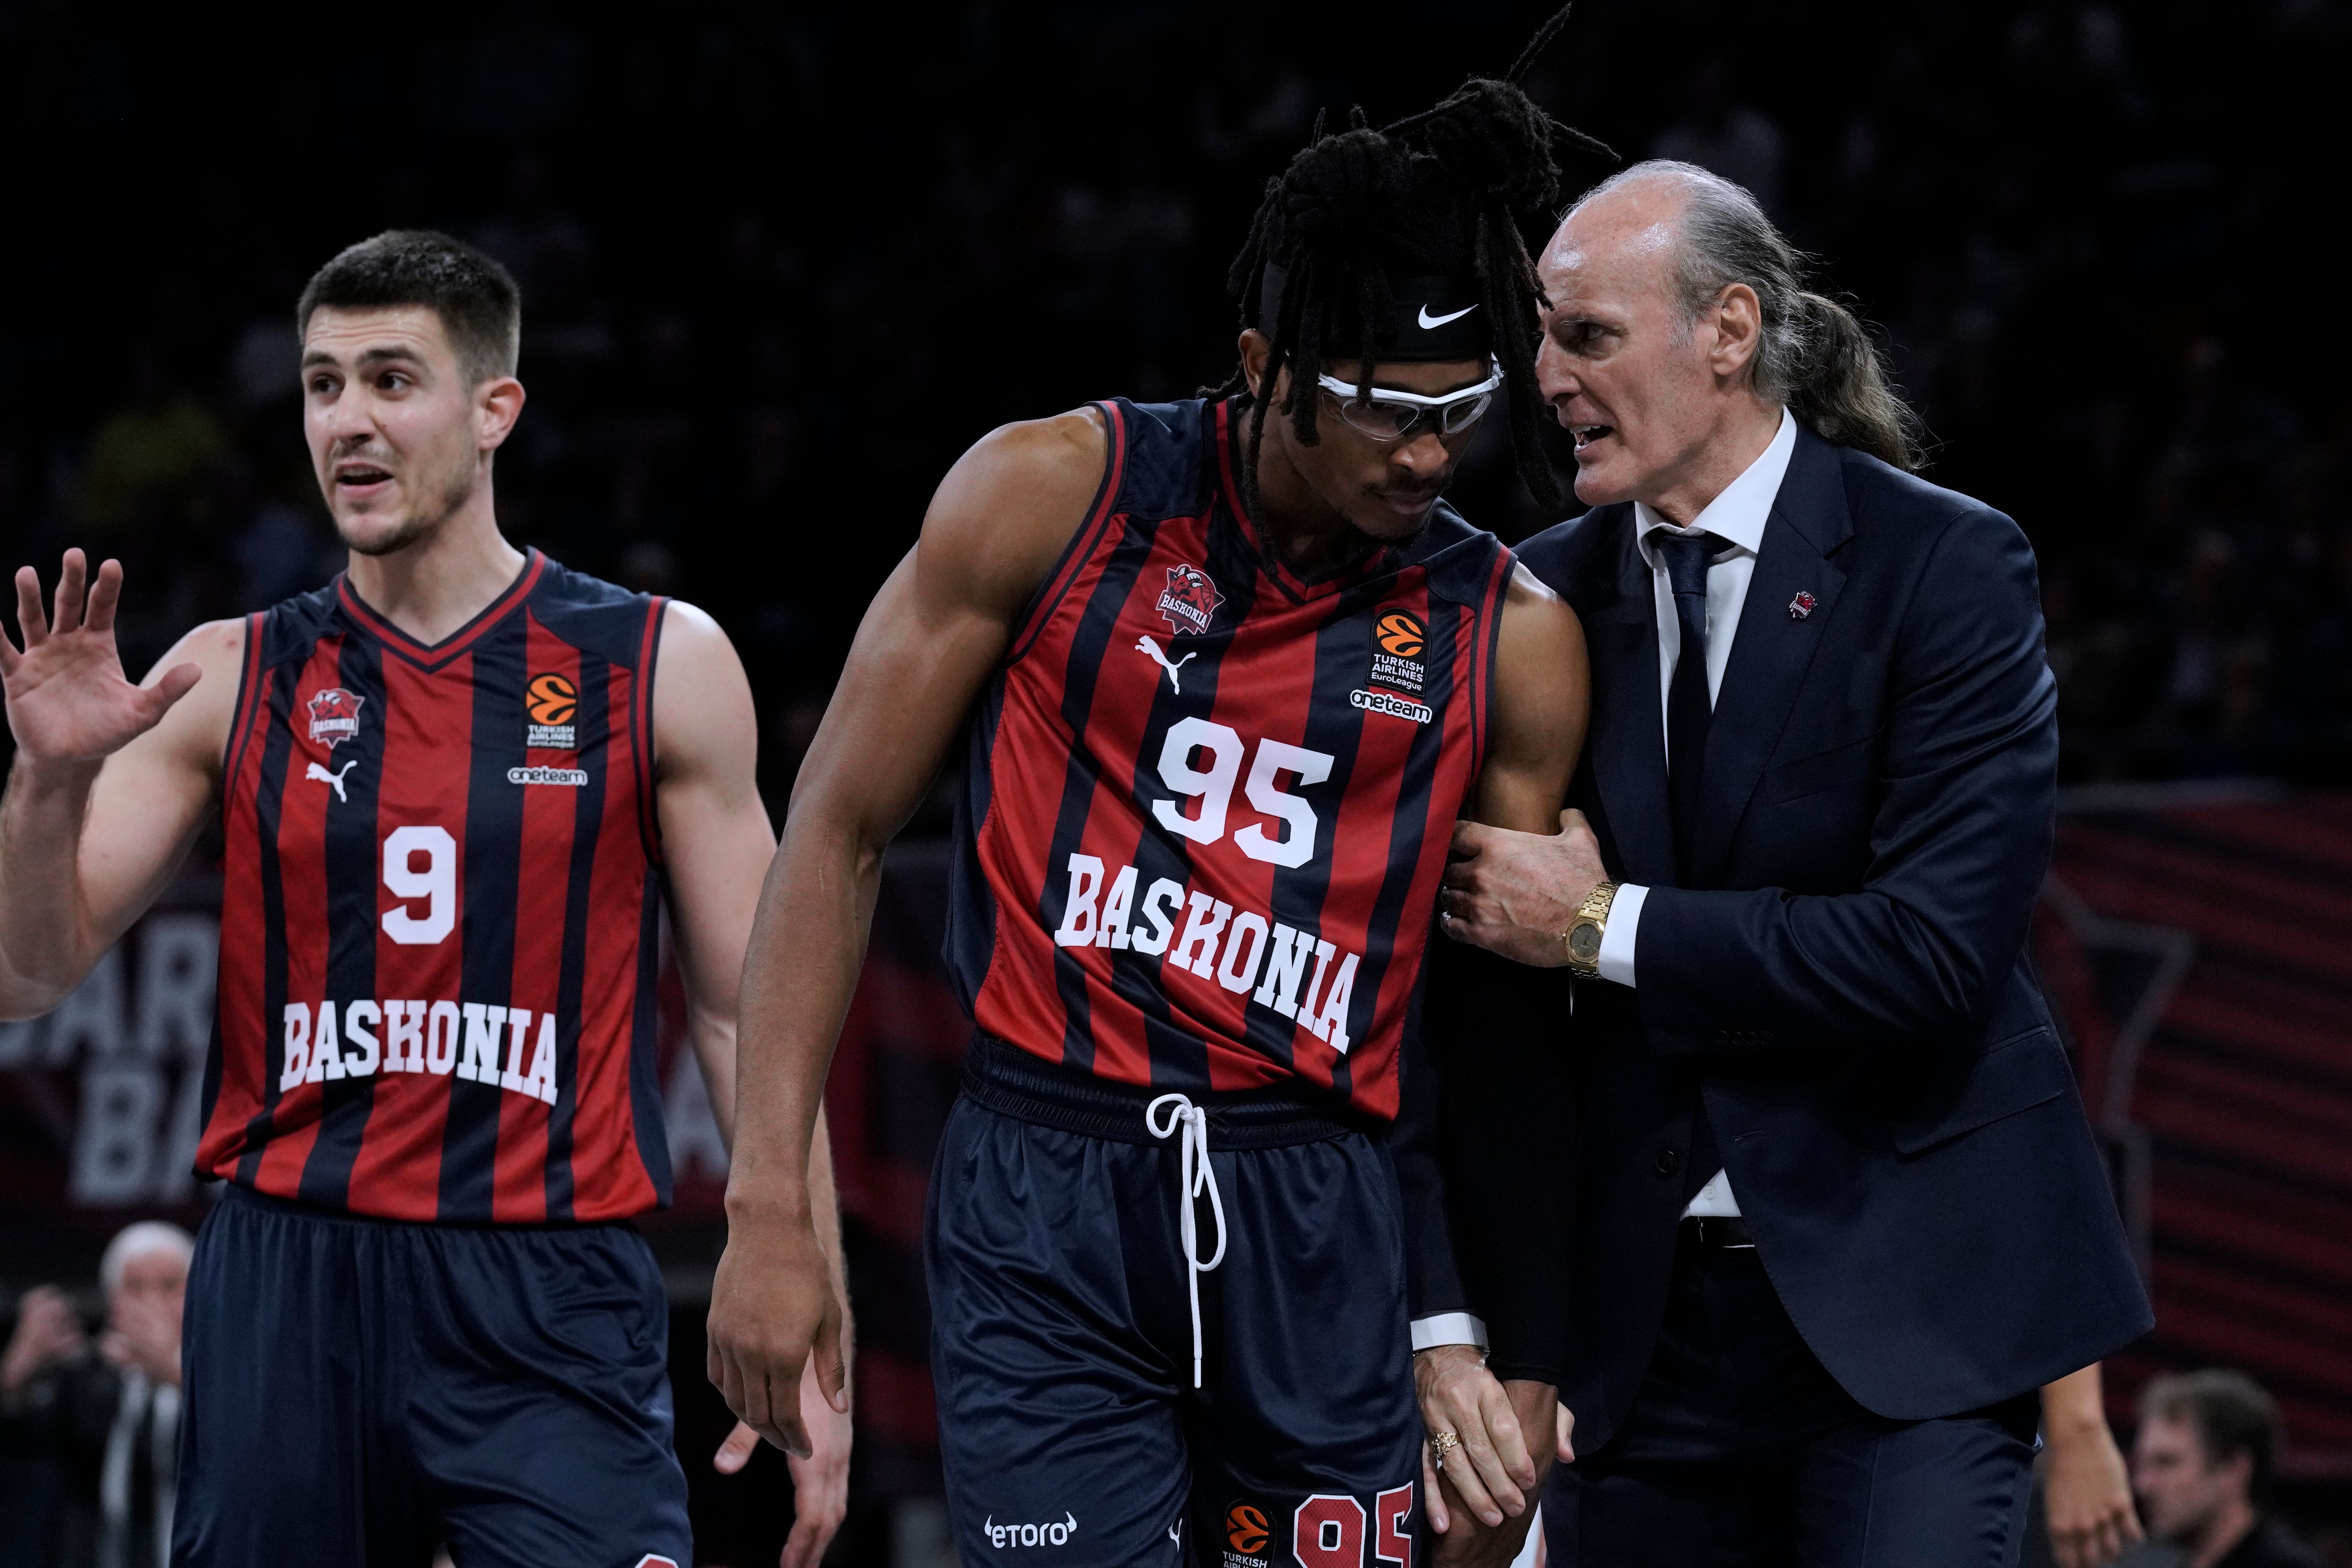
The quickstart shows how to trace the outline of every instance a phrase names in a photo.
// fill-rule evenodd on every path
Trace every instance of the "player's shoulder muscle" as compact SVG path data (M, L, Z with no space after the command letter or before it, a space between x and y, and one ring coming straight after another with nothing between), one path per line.
M1583 742L1589 708L1589 675L1584 637L1573 609L1522 565L1515 564L1501 611L1485 781L1480 791L1487 819L1508 799L1507 816L1528 815L1528 821L1501 824L1547 832Z
M721 767L727 759L739 759L747 782L756 742L756 716L747 677L731 640L710 615L692 604L672 600L664 605L652 700L655 756L665 783L702 766Z
M988 612L1010 622L1028 602L1087 516L1101 487L1110 440L1101 411L1091 405L1064 415L1002 426L968 448L941 481L927 512L915 554L919 590L926 600Z

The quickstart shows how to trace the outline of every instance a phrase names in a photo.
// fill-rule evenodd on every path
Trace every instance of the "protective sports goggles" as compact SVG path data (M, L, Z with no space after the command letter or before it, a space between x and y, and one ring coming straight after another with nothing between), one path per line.
M1478 384L1439 396L1425 396L1383 388L1375 390L1370 399L1359 399L1355 384L1327 374L1318 376L1318 385L1337 400L1340 416L1351 428L1374 440L1390 443L1413 433L1425 422L1434 424L1443 435L1453 436L1466 430L1486 414L1504 379L1497 363L1490 360L1490 375Z

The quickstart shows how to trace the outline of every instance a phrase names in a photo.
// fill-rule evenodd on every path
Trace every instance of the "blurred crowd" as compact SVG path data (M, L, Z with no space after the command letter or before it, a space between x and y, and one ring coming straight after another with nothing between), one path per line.
M127 562L131 656L149 659L194 620L261 606L337 567L300 442L289 304L307 272L339 247L394 223L445 226L499 255L524 284L529 411L498 472L509 531L588 570L705 602L744 647L769 721L770 783L790 777L866 599L914 534L929 489L960 448L996 422L1111 394L1180 396L1228 370L1234 322L1222 279L1264 179L1304 140L1318 110L1401 114L1507 60L1544 7L1486 7L1405 48L1426 13L1378 2L1340 14L1273 5L949 5L922 18L715 5L660 26L516 0L450 31L347 38L295 28L262 46L158 7L149 27L100 27L79 7L0 3L0 97L24 161L37 238L7 259L16 307L0 313L0 542L13 563L79 541ZM2342 140L2346 0L1792 6L1762 33L1748 10L1692 0L1640 7L1590 3L1528 83L1541 101L1626 153L1692 158L1748 184L1877 324L1935 439L1933 476L2012 512L2040 548L2071 778L2352 775L2352 405L2312 342L2326 270L2297 156ZM1496 438L1475 453L1456 496L1472 519L1517 538L1545 522L1509 476ZM335 52L357 48L400 94L369 104Z
M182 1309L194 1243L186 1230L148 1220L118 1232L101 1258L96 1294L75 1295L54 1285L36 1285L17 1299L0 1357L0 1541L9 1563L37 1568L160 1568L169 1560L179 1431Z

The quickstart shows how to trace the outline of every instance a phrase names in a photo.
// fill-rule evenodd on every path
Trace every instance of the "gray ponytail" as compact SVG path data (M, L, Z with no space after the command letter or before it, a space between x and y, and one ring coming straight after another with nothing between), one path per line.
M1799 420L1825 440L1859 449L1907 471L1922 467L1919 419L1890 385L1880 353L1861 321L1837 300L1802 288L1806 258L1786 241L1746 189L1696 165L1656 159L1622 171L1582 199L1638 179L1670 178L1685 191L1675 283L1680 303L1691 320L1713 306L1727 287L1741 282L1756 292L1762 318L1761 342L1751 367L1759 395L1786 405Z

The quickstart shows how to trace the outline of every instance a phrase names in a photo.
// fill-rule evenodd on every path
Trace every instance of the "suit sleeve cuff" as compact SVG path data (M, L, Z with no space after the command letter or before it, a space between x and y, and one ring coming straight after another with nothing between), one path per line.
M1599 978L1632 988L1635 985L1635 946L1639 918L1649 889L1641 884L1620 884L1612 900L1597 961Z
M1484 1352L1489 1348L1486 1329L1482 1320L1468 1312L1456 1311L1433 1314L1412 1321L1412 1348L1415 1352L1445 1345L1466 1344Z

